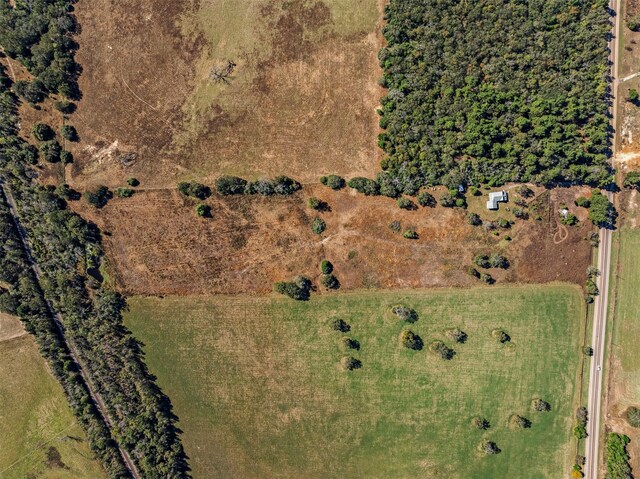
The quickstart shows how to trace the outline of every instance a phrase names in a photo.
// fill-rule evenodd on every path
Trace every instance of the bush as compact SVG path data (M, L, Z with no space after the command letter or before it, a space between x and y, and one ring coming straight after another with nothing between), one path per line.
M359 341L356 340L351 338L345 337L342 340L344 346L348 349L358 350L360 349L360 345Z
M330 274L326 274L321 277L321 282L323 286L329 289L337 289L341 286L338 280L334 275Z
M360 193L364 194L368 196L374 196L380 194L380 188L377 182L373 180L367 178L361 177L354 177L347 183L349 187L355 189Z
M74 158L71 152L64 150L60 152L60 160L64 165L68 164L73 163Z
M551 410L551 405L547 402L539 398L537 398L532 401L532 408L534 411L541 412L547 412Z
M414 309L401 305L392 307L392 312L401 320L405 321L409 323L415 323L419 319L417 313Z
M403 232L403 237L407 239L418 239L418 235L416 231L412 229L408 229Z
M496 329L492 331L492 337L502 343L510 342L511 338L505 331L498 329Z
M577 224L578 220L577 216L571 213L568 213L564 215L561 214L560 222L565 225L568 226L573 226Z
M498 447L496 443L492 441L484 441L480 444L479 448L481 451L488 455L492 455L499 454L501 451Z
M140 181L133 177L131 177L127 179L127 184L132 187L136 187L140 185Z
M510 264L506 257L503 256L497 253L493 253L495 254L492 254L488 261L491 266L491 267L496 268L507 269L510 265Z
M319 181L324 185L336 190L343 189L346 184L345 180L341 176L335 175L330 175L326 176L322 176Z
M335 319L331 322L332 328L333 330L345 333L350 331L351 329L350 325L347 323L342 319Z
M529 216L528 213L524 210L520 208L513 208L512 211L515 217L519 219L526 220L530 217Z
M451 193L447 193L440 197L439 202L441 206L446 207L452 207L456 206L456 197L450 194Z
M197 216L202 217L211 217L211 208L209 205L203 204L198 204L195 209Z
M640 428L640 408L633 406L628 408L625 415L626 415L627 422L633 427L638 428Z
M127 188L119 188L115 191L119 197L126 198L130 197L134 194L134 190Z
M36 104L44 101L46 94L43 83L36 79L32 82L20 80L15 83L13 88L17 95L21 97L29 103Z
M185 196L194 197L198 199L203 200L207 198L211 195L211 189L205 185L195 182L180 182L177 187L179 192Z
M277 282L274 286L274 290L279 293L288 296L293 299L298 300L309 300L312 284L308 278L302 276L298 276L292 282Z
M628 96L627 98L629 102L634 103L638 102L638 100L640 97L640 96L637 90L632 88L628 90Z
M482 220L481 220L480 216L475 213L468 213L467 216L467 220L470 225L474 226L478 226L482 224Z
M342 367L346 370L350 371L354 370L359 369L363 366L362 365L361 361L353 357L349 356L346 356L342 358L341 363Z
M468 266L466 270L469 275L479 279L480 278L480 274L478 270L471 266Z
M424 345L421 337L413 332L409 330L403 330L400 336L400 339L403 346L409 349L416 350L422 350Z
M574 437L575 437L579 440L583 439L587 437L586 427L584 426L579 425L574 427L573 432Z
M51 140L55 137L55 133L53 129L49 125L42 123L36 123L32 129L32 133L35 139L39 141L47 141Z
M587 198L583 196L579 197L575 200L575 205L580 207L589 208L590 204L590 200Z
M96 190L92 191L86 191L85 196L87 202L96 208L100 209L106 205L109 199L111 199L112 195L108 188L103 185L99 185Z
M331 262L327 260L323 260L320 265L321 272L324 274L330 274L332 273L334 268Z
M324 211L328 210L328 204L325 202L315 197L310 197L307 202L308 207L318 211Z
M404 197L400 197L397 202L399 207L403 209L410 210L416 210L416 206L414 202L409 199Z
M61 136L69 141L73 142L77 142L79 139L76 128L74 126L70 125L63 125L60 130Z
M437 355L444 360L451 360L456 354L454 350L450 348L440 341L433 341L429 346L429 350L433 353Z
M396 220L394 220L389 224L389 228L393 231L397 233L399 233L401 229L401 225L400 221Z
M478 254L473 258L473 262L478 266L482 268L487 268L491 267L490 261L488 256L483 254Z
M485 283L490 285L495 283L495 281L491 275L487 273L482 273L480 276L480 280L484 282Z
M320 234L324 232L326 228L326 224L324 220L318 217L316 217L313 221L311 225L311 230L316 234Z
M490 423L486 418L482 418L482 417L477 416L473 418L471 422L472 426L478 429L482 430L486 430L490 428Z
M419 205L425 207L431 207L431 208L435 207L437 203L433 195L425 191L423 191L418 195L417 200Z
M72 114L76 109L76 105L72 102L65 100L58 100L60 101L55 101L53 104L54 108L64 114Z
M573 469L572 467L571 477L577 479L579 479L584 477L584 473L582 471L582 467L578 464L574 464Z
M448 338L457 343L464 343L467 341L468 337L466 333L459 328L453 328L445 331L445 334Z
M524 198L528 198L533 197L534 193L532 189L526 185L521 185L515 189L516 193L523 197Z
M514 427L520 428L522 429L526 429L531 427L531 421L525 417L516 414L511 417L510 424Z
M593 352L593 348L589 346L585 346L584 348L583 346L583 354L590 357L593 356L594 350Z
M215 185L216 191L220 194L225 196L230 195L237 195L245 193L245 189L247 185L247 181L241 178L235 176L231 176L225 175L217 179Z
M281 175L274 178L273 183L273 189L275 194L280 195L287 196L292 194L298 191L302 188L301 184L287 176Z

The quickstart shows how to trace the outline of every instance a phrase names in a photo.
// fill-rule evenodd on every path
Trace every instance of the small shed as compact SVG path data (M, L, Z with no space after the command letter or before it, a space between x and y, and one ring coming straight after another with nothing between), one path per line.
M489 193L489 199L486 205L488 210L497 210L499 207L499 202L508 202L508 196L507 192L503 190L503 191Z

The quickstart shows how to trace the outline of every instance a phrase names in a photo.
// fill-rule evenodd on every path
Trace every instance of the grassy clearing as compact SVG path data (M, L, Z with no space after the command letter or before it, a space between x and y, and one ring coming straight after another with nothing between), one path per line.
M62 391L47 369L31 336L22 337L0 342L0 418L0 477L7 478L92 479L106 477L102 467L94 460L83 432L73 416Z
M195 477L314 477L555 478L565 474L575 454L570 437L574 407L577 401L576 377L579 364L584 306L578 287L561 284L543 286L505 287L451 290L375 291L317 296L302 304L281 298L239 297L203 297L131 298L127 324L145 344L148 365L175 406ZM410 327L428 343L440 338L457 351L455 358L447 363L427 351L410 351L399 346L398 337L404 326L389 310L400 302L416 309L421 318ZM328 320L339 316L353 328L347 335L359 341L362 349L351 353L362 361L362 369L348 373L341 370L338 362L347 353L341 343L342 334L331 329ZM469 336L466 344L453 345L442 332L451 327L461 327ZM482 456L475 448L485 438L496 442L503 452L495 456ZM534 421L530 430L514 430L507 425L512 414L521 414ZM536 397L546 398L553 406L551 414L532 413L529 402ZM512 344L503 346L490 337L493 328L503 328L512 336ZM478 414L490 420L491 428L484 432L472 428L469 421Z

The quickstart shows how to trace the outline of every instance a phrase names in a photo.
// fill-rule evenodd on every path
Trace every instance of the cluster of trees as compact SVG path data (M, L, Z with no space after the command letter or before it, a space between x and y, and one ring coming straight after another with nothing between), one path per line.
M48 93L60 94L73 99L80 97L77 81L80 69L73 56L78 47L72 36L79 30L76 18L72 13L75 0L29 0L31 1L0 2L0 43L7 55L20 61L34 77L33 82L21 81L16 85L16 92L31 103L37 103L43 100Z
M421 185L444 184L450 188L462 184L500 184L510 181L531 181L543 184L562 182L583 183L601 186L611 183L611 170L607 160L609 137L607 73L607 36L610 26L607 0L577 3L572 0L554 0L534 3L493 0L482 2L391 0L386 7L384 34L387 44L378 55L384 74L382 83L389 91L382 101L380 125L386 131L379 136L379 146L389 155L382 163L382 176L400 192L413 195Z
M358 359L352 356L344 356L341 360L342 369L349 371L362 368L362 362ZM336 318L331 321L331 326L334 331L345 333L349 332L351 329L350 325L343 320ZM347 350L358 351L360 350L360 343L358 340L348 337L342 337L341 341L343 345Z
M607 437L605 449L605 456L607 471L607 479L632 479L631 468L629 461L630 457L626 449L627 444L630 442L630 438L626 435L614 433L609 433Z
M290 195L301 189L300 183L286 176L278 176L272 180L266 179L261 179L251 182L239 177L226 175L217 179L215 185L218 193L225 196L243 194L249 195L254 194L259 194L264 196L279 195Z
M321 279L321 284L328 289L337 289L340 287L340 283L336 276L332 274L334 270L333 264L327 260L323 260L320 265L320 269L322 274Z
M336 175L329 175L325 176L320 177L320 183L335 190L338 190L344 188L346 184L345 180L343 177Z
M588 419L588 413L586 407L579 407L576 411L575 418L576 416L576 421L573 432L575 437L578 439L583 439L587 437L587 432L586 428Z
M121 296L103 287L99 271L103 256L100 233L96 226L86 221L67 207L68 189L39 185L31 179L38 175L31 167L38 159L32 147L18 135L17 97L5 88L0 94L0 176L11 191L16 202L21 225L26 232L33 256L42 271L41 283L32 277L15 235L3 243L6 252L1 260L15 263L12 267L1 268L13 288L2 291L2 303L21 317L27 330L35 335L41 349L64 388L74 412L85 429L93 448L113 477L127 476L116 448L116 443L129 452L141 475L145 477L188 477L188 468L169 400L159 389L145 366L140 345L123 325L122 312L127 305ZM78 357L105 403L109 415L116 422L111 433L96 414L85 387L48 314L45 298L62 318L67 338L77 351ZM3 233L10 232L12 226L9 217L0 215ZM22 8L32 4L37 7L45 2L36 1L28 3L17 2ZM50 1L46 2L53 11L61 2Z
M191 197L203 200L211 196L211 190L209 187L197 182L180 182L177 186L178 191L184 196Z
M599 289L596 283L597 278L600 274L600 271L596 267L590 266L586 270L587 278L585 283L586 297L586 301L589 303L593 302L595 296L599 295Z

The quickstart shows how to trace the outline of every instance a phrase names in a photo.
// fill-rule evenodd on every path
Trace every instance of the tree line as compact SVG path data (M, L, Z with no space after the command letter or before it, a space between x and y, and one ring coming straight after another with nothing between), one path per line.
M190 475L169 399L160 390L146 367L140 345L123 325L122 312L126 307L124 297L102 286L100 271L103 255L100 232L98 228L70 210L67 205L66 189L40 185L32 179L37 176L38 150L18 136L18 100L9 83L0 89L0 177L10 189L17 205L19 220L27 235L33 257L44 274L39 283L31 274L4 201L0 202L1 264L2 276L11 287L0 291L0 305L3 310L20 316L27 330L35 335L41 351L64 388L74 413L87 433L92 448L112 477L127 477L115 442L128 451L143 477L182 478ZM95 409L62 340L58 335L46 308L45 297L62 317L66 338L72 342L115 423L111 436Z
M382 163L383 175L389 176L395 188L406 194L413 194L419 186L458 183L499 185L508 181L531 182L548 185L563 182L603 186L611 182L611 171L608 162L609 146L607 36L610 26L606 0L583 1L557 0L460 2L452 0L391 0L386 7L384 34L387 44L378 55L384 73L381 84L389 90L382 100L380 126L385 130L379 137L379 145L388 155Z

